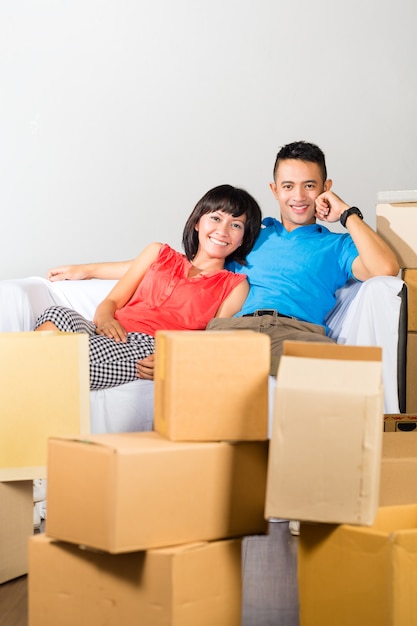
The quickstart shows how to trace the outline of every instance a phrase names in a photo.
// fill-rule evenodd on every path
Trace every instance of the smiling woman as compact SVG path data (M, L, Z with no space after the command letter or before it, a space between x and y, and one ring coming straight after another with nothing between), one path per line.
M220 210L212 213L202 215L195 227L199 237L199 249L193 260L193 266L192 271L195 275L199 273L207 273L212 265L215 268L218 263L223 261L232 252L242 245L245 230L246 218L245 212L240 217L235 217Z
M132 263L127 271L97 308L92 322L73 310L59 306L49 307L37 320L35 330L58 330L66 332L84 332L90 335L90 389L103 389L120 385L138 379L137 363L154 353L154 335L157 330L204 330L212 317L232 317L240 310L250 288L245 275L224 270L225 261L236 260L244 264L246 255L252 248L260 229L261 211L253 197L245 191L229 185L221 185L207 192L199 201L186 222L183 233L185 255L173 250L168 244L154 243L146 247Z

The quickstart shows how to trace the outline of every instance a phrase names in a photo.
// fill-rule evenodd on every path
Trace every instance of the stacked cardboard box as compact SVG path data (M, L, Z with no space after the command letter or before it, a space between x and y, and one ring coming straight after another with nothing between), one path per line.
M38 535L30 541L29 607L30 625L55 626L59 624L65 626L103 624L110 626L141 624L148 626L165 625L177 625L185 626L222 624L231 626L240 624L240 575L241 543L239 539L197 543L114 555L106 552L96 552L56 540L44 535Z
M399 431L406 432L417 431L417 414L400 413L396 414L384 414L384 432L395 432Z
M105 615L107 624L142 623L151 626L174 624L239 626L241 614L241 573L240 564L241 536L266 532L264 515L267 463L269 340L266 336L248 331L196 332L159 332L156 337L155 406L155 431L147 433L126 433L80 437L56 437L49 440L48 475L48 516L45 537L31 538L29 555L29 610L31 626L55 624L102 623Z
M408 327L407 350L406 413L417 413L417 386L415 382L417 375L417 190L405 191L381 192L378 196L378 200L376 208L376 221L377 231L396 253L402 269L402 278L406 282L408 290Z
M409 515L399 506L388 512L380 503L404 505L417 497L417 481L413 480L417 458L417 437L415 433L383 432L383 399L381 349L287 342L278 371L274 420L270 446L267 486L266 515L301 520L298 559L300 626L368 625L402 626L415 623L414 602L407 603L417 571L417 505ZM410 484L401 486L401 480L410 475Z
M266 515L301 520L298 556L300 626L349 626L353 624L394 626L417 625L416 605L413 599L413 587L417 574L417 432L403 432L395 427L399 422L413 424L411 419L400 420L398 415L383 416L382 372L380 351L376 349L287 342L278 372L273 430L270 445L267 486ZM393 429L384 433L381 421Z
M86 336L54 333L0 333L0 457L0 561L0 583L27 573L27 539L33 532L33 479L46 477L47 453L47 440L50 435L89 432L88 340Z
M0 584L27 573L27 540L33 533L33 494L32 481L9 481L0 483Z
M46 477L47 441L49 436L72 433L89 433L89 384L88 337L80 334L44 332L0 333L0 413L2 417L0 424L0 480L26 480Z
M299 544L299 569L300 625L305 626L371 626L417 626L417 598L415 591L417 552L417 504L381 507L372 526L308 524L302 525Z
M411 504L417 504L417 431L406 432L398 431L383 432L382 458L380 482L380 489L379 502L380 506Z
M377 348L301 342L286 342L278 370L273 424L269 455L266 506L266 516L300 520L339 523L371 524L377 512L382 438L383 399L381 349Z

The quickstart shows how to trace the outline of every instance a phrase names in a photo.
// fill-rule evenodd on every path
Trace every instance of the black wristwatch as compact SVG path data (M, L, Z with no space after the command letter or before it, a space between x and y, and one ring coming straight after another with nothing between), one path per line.
M346 222L349 216L353 214L357 215L362 221L363 219L363 215L359 208L355 207L350 207L350 208L344 211L340 216L340 222L342 226L346 228Z

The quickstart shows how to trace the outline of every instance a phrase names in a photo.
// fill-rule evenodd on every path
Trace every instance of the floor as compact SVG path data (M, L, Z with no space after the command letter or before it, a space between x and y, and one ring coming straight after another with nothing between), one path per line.
M299 626L297 571L297 556L298 538L291 535L289 531L287 522L275 522L269 524L269 534L264 536L245 537L243 544L243 597L242 626Z
M297 545L298 539L290 534L287 522L274 522L269 524L269 535L246 537L243 542L243 605L242 626L299 626L298 613L297 566ZM0 585L0 626L27 626L27 577L25 576Z

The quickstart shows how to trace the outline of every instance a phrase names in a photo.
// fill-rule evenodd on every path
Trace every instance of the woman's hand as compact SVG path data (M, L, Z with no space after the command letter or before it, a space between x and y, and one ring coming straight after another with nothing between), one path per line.
M97 318L93 321L96 325L96 334L106 336L113 339L118 342L126 342L127 333L120 323L116 319L112 318L103 319Z
M52 282L56 281L69 280L84 280L90 278L87 268L89 266L82 264L78 265L65 265L54 268L48 270L47 278Z
M154 378L155 355L153 354L137 362L137 370L138 378L148 380L153 380Z

